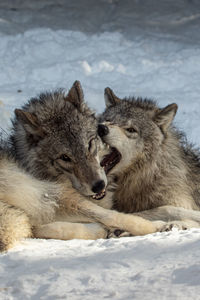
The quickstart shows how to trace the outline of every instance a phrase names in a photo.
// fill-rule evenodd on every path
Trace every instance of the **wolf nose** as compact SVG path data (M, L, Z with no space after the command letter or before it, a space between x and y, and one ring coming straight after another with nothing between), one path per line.
M102 137L108 134L109 132L109 130L107 126L103 124L99 124L98 127L98 133L100 137Z
M102 191L105 187L105 182L102 180L97 181L94 185L93 184L92 190L94 193L98 193Z

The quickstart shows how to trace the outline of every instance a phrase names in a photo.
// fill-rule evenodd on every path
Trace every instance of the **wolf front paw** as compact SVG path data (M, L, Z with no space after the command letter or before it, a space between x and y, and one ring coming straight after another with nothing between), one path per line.
M172 231L173 229L182 230L186 230L190 228L190 227L189 225L188 227L186 222L173 221L175 222L170 222L164 225L160 230L160 232Z
M114 230L109 230L108 233L107 237L108 239L113 238L129 237L133 236L132 234L126 231L119 229L112 229Z

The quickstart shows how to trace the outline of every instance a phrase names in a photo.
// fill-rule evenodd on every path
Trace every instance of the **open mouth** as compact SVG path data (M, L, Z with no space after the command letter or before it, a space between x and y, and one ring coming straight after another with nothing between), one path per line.
M104 157L100 164L104 169L105 173L108 174L111 170L112 169L119 163L121 159L121 155L119 151L116 148L112 147L110 153Z
M104 169L105 173L108 174L114 167L116 165L120 162L121 158L121 154L120 153L116 148L112 147L110 153L104 157L100 164ZM105 189L101 192L96 194L91 197L95 200L100 200L104 198L106 194L106 190Z
M106 194L106 190L104 189L102 192L98 193L97 194L92 196L93 199L96 200L100 200L104 198Z

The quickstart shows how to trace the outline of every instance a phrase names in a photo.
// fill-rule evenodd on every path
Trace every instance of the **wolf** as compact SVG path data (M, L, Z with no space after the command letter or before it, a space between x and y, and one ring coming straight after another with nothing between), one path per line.
M104 168L100 165L101 153L105 153L105 147L97 133L97 120L93 111L89 109L85 102L80 82L76 81L66 96L63 90L41 94L38 98L33 98L20 109L15 109L15 117L12 121L13 127L8 147L1 147L0 156L0 250L6 250L13 246L15 242L25 237L64 239L80 238L89 239L106 238L109 228L117 228L125 230L135 235L140 235L154 232L158 230L159 223L150 221L139 217L110 210L111 202L104 201L107 179Z
M105 88L105 94L106 110L99 116L99 124L98 133L102 137L103 141L109 145L111 150L109 154L105 156L101 163L105 170L108 180L108 188L113 185L112 190L113 208L120 212L129 213L133 213L149 220L161 220L166 222L161 229L161 231L171 229L174 225L181 229L185 229L193 227L199 227L200 223L200 154L198 150L193 148L187 141L184 135L174 127L172 123L177 111L178 106L174 103L160 109L155 102L149 99L135 98L126 98L122 99L118 98L110 88Z

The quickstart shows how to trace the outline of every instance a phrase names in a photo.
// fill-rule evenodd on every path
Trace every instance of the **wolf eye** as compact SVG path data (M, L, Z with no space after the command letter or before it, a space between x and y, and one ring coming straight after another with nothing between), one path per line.
M60 156L60 160L61 159L66 162L71 162L71 159L65 154L64 154Z
M133 128L126 128L126 132L127 131L131 133L137 133L137 131Z

